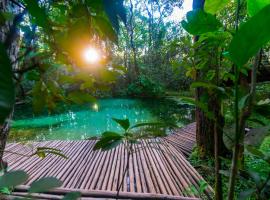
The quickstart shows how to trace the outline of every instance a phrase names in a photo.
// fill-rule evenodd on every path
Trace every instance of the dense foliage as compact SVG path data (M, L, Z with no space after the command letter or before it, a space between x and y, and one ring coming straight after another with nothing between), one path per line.
M189 11L181 23L170 19L175 10L182 6L183 1L163 0L149 0L145 1L133 0L75 0L69 1L27 0L4 1L0 11L0 162L3 173L0 179L1 192L8 194L12 188L26 181L28 176L24 171L7 172L2 159L15 104L32 104L34 112L41 113L45 110L51 113L62 104L94 102L96 98L116 96L143 98L162 99L167 102L172 100L182 105L193 105L196 109L195 113L197 124L197 144L192 159L194 165L198 164L210 166L211 176L214 170L214 180L208 177L215 189L215 199L256 199L265 200L270 198L269 138L270 110L269 82L270 68L269 42L270 38L270 0L193 0L193 10ZM172 112L162 123L143 123L131 125L128 119L112 119L124 129L121 133L109 131L103 133L96 144L95 149L107 150L115 147L121 143L125 143L128 151L128 160L133 151L132 144L142 139L166 136L166 127L174 128L181 118ZM61 182L50 177L35 182L30 186L29 195L61 186ZM49 153L68 159L57 149L39 148L31 156L46 157ZM100 56L97 62L89 63L89 57L81 56L94 48ZM71 193L65 199L76 199L80 195Z

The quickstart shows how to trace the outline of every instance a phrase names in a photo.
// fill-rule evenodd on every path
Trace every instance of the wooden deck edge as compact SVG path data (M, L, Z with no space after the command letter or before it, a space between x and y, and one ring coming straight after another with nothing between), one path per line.
M62 196L70 192L80 192L82 198L107 198L116 199L114 198L121 199L147 199L152 200L156 199L173 200L200 200L199 198L195 198L179 196L161 194L151 193L144 193L126 192L122 192L120 191L118 197L116 191L112 191L94 190L95 191L87 190L75 189L71 189L57 188L59 189L50 190L52 191L42 193L43 196L47 194L48 195L53 195ZM14 195L17 196L21 193L24 193L28 191L29 187L29 186L22 185L15 188Z

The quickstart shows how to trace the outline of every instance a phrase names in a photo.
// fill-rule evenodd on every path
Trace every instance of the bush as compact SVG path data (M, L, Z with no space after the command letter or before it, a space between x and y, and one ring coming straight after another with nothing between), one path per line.
M127 90L127 94L131 96L140 97L159 97L163 95L165 91L163 86L149 78L143 75L140 75L137 80L129 85Z

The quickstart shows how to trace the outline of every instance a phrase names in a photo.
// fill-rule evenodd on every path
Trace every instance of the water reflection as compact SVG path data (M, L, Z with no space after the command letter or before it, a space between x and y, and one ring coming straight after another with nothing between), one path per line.
M121 99L104 99L97 102L99 103L89 106L86 105L82 106L69 106L67 111L62 113L49 116L45 114L41 116L33 116L31 109L28 107L17 107L15 114L15 119L12 124L12 128L10 136L10 141L18 140L19 137L22 140L55 140L59 139L64 140L78 140L100 135L103 132L107 130L118 131L121 129L116 123L111 120L112 117L119 118L128 118L132 124L141 122L152 121L175 122L179 125L182 125L192 121L194 117L193 110L187 107L179 106L172 102L163 100L151 100Z

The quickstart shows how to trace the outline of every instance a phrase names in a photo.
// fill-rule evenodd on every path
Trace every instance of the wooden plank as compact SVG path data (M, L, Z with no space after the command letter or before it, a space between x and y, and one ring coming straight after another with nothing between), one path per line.
M4 158L9 161L9 165L11 169L24 169L30 173L30 180L22 187L27 187L35 180L47 176L53 176L58 178L64 182L63 187L53 195L63 195L67 191L79 190L84 194L83 198L87 198L90 194L95 197L115 198L117 193L116 191L124 176L123 186L120 189L119 198L144 199L196 199L195 194L185 194L188 187L192 185L199 189L199 182L203 179L184 157L189 155L195 142L195 123L188 126L174 131L174 133L164 138L143 141L133 146L134 151L128 161L127 150L123 144L109 151L93 151L93 147L96 142L95 140L77 141L57 141L33 142L33 148L44 146L56 148L60 148L70 159L64 160L57 156L51 155L41 161L38 157L26 158L22 156L5 153ZM12 143L7 145L7 149L18 152L31 152L32 148L19 144ZM212 188L208 187L205 193L211 200ZM124 175L127 162L129 163L129 167L128 172ZM24 191L21 191L22 196Z
M166 200L199 200L198 198L194 198L178 196L166 195L162 194L150 193L138 193L124 192L120 192L118 197L116 198L121 199L141 199L146 200L144 199L153 200L161 199ZM69 189L60 188L52 190L49 192L44 194L64 195L70 192L80 192L83 198L84 197L88 197L107 198L115 198L117 193L116 191L103 191L97 190L95 191L87 190ZM16 187L16 192L20 192L27 191L29 187L27 186L18 186L20 187Z

